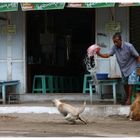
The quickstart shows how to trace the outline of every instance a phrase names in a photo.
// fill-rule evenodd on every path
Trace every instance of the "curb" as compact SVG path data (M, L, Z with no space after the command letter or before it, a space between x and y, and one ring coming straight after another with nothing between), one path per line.
M83 111L83 115L97 116L101 116L102 118L102 116L119 115L127 115L129 114L129 110L130 106L114 105L94 105L92 106L88 106L86 107L84 113ZM13 106L8 107L4 106L5 107L0 107L0 114L18 113L38 113L36 114L42 113L55 114L59 114L59 113L56 107L37 106L17 106L11 107Z

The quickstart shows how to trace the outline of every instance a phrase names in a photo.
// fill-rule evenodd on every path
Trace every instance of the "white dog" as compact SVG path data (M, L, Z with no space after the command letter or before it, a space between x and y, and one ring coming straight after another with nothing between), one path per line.
M87 122L83 120L80 116L81 113L85 110L86 102L84 102L84 104L81 108L77 108L68 104L62 102L58 99L55 99L51 101L55 104L55 105L59 111L65 118L66 120L74 124L75 122L76 124L76 120L80 120L86 124L87 124Z

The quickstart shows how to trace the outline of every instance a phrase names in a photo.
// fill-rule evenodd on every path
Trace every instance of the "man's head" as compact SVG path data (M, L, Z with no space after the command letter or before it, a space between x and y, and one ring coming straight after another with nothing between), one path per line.
M120 34L121 33L116 33L112 36L114 37L112 38L115 45L115 46L120 47L121 47L122 43L122 38Z

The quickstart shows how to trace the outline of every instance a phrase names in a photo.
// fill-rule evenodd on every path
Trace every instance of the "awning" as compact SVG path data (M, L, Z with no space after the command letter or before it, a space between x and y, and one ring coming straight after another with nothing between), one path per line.
M51 3L20 3L22 11L35 10L47 10L60 9L64 9L65 3L57 3L51 2L53 3L49 2ZM0 3L0 12L17 11L18 11L18 3Z
M64 9L65 5L65 3L57 3L51 2L53 3L49 2L51 3L20 3L22 11L38 10L49 10L60 9ZM94 8L109 7L114 7L115 3L68 3L66 7L71 7L71 8L75 7L76 8ZM0 3L0 12L13 11L18 11L18 3Z
M18 3L0 3L0 12L13 11L17 11L18 9Z
M21 5L22 11L37 10L49 10L60 9L64 9L65 3L21 3Z
M0 3L0 12L17 11L18 11L18 4L21 6L22 11L39 10L51 10L60 9L64 9L65 5L68 8L97 8L114 7L118 7L135 6L140 6L140 3L95 3L91 2L83 3L60 3L54 2L44 3L16 3L12 2L14 3Z
M68 3L66 7L71 8L98 8L113 7L121 7L136 6L140 6L140 3L128 3L130 2L126 3L94 3L91 2L87 3Z

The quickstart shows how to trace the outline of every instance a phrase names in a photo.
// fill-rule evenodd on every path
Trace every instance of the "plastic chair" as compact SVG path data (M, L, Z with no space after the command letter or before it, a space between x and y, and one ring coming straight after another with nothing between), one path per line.
M59 88L59 91L63 93L64 91L64 77L63 76L59 76L59 86L58 84Z
M89 80L92 80L92 76L89 74L84 74L83 85L83 93L85 94L86 93L90 93Z
M45 75L35 75L33 80L33 84L32 91L33 93L38 92L46 93L46 86Z
M45 83L46 92L53 93L55 92L54 87L54 80L55 80L53 75L45 75L45 79L46 85Z

